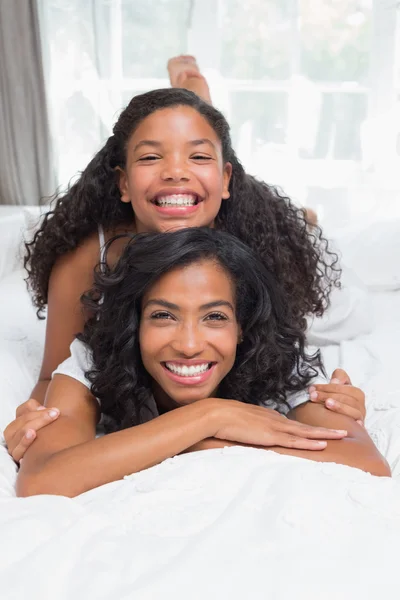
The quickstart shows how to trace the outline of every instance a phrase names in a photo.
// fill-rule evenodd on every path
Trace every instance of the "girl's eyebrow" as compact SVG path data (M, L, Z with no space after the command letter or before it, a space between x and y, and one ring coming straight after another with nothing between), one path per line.
M134 153L143 146L150 146L158 148L162 146L162 142L155 140L142 140L136 144L134 148ZM199 139L191 140L188 143L188 145L195 146L203 145L205 144L210 145L215 150L215 145L210 139L206 138Z
M210 145L211 145L212 148L215 149L215 145L214 144L210 139L206 138L201 138L203 139L192 140L189 142L187 142L191 145L196 146L205 144Z
M154 140L143 140L134 146L134 151L138 150L141 147L146 145L147 146L151 146L159 148L162 145L161 142Z
M175 304L162 299L151 299L144 305L143 309L144 309L150 306L161 306L170 310L174 310L179 311L180 307ZM234 308L230 302L223 300L217 300L219 301L214 301L204 304L200 306L200 310L206 310L219 307L229 307L234 313Z

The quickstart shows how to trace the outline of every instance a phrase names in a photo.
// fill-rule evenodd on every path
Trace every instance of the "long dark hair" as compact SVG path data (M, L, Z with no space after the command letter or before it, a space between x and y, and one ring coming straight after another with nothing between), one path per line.
M322 315L327 305L332 287L339 284L340 269L336 268L337 256L329 250L328 244L318 227L309 232L303 211L297 208L276 189L246 174L232 147L229 124L220 112L193 93L182 89L160 89L134 97L121 114L113 129L113 134L66 193L55 199L55 206L44 218L32 241L26 244L25 267L28 273L28 282L39 317L47 303L49 277L57 259L75 248L101 225L106 229L134 221L132 205L121 202L115 167L125 167L127 144L132 134L143 119L160 109L182 105L191 107L204 117L218 135L221 142L224 161L232 164L229 201L224 200L216 220L216 227L234 235L251 247L280 284L286 299L288 310L302 327L306 327L305 316L309 314Z
M142 300L147 290L165 273L207 259L219 264L232 280L236 293L236 317L242 331L242 342L238 345L235 366L222 382L218 392L221 398L230 398L252 404L264 403L285 412L287 394L303 390L321 365L319 353L310 357L305 350L305 334L287 310L287 304L274 277L259 260L254 252L232 235L209 228L189 228L170 233L142 234L132 236L116 266L111 269L105 264L95 270L95 284L92 290L83 296L84 306L91 316L86 322L84 333L78 337L89 346L93 359L93 367L86 375L91 382L92 393L100 400L102 412L109 431L123 428L144 422L151 397L151 380L142 363L139 342L139 334Z

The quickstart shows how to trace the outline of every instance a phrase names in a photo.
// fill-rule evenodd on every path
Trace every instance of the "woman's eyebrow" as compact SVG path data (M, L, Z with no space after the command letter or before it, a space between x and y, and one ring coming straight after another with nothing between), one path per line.
M234 308L230 302L222 300L217 300L219 301L214 301L201 305L200 309L203 310L207 310L212 308L223 307L227 307L231 309L233 313L234 312Z
M147 302L146 303L143 308L145 309L149 306L163 306L163 307L171 310L175 310L179 311L180 307L179 306L175 304L162 299L152 299Z
M143 310L150 306L161 306L170 310L174 310L179 311L180 307L176 304L170 302L163 299L151 299L144 305ZM230 302L223 300L217 300L219 301L214 301L204 304L200 306L200 310L208 310L213 308L222 307L229 307L234 313L234 308Z

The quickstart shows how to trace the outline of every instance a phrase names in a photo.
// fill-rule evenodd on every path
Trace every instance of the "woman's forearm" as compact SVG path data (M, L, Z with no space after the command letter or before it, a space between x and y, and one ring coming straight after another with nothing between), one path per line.
M50 494L63 495L72 497L99 486L122 478L128 474L148 468L178 454L203 439L213 434L213 416L212 403L206 400L170 412L144 424L81 443L77 442L71 448L71 434L77 439L79 423L61 415L58 421L49 428L38 433L38 438L26 454L22 462L17 484L17 496L29 496L39 494Z
M262 447L258 446L249 446L267 450L271 450L280 454L293 456L319 462L332 462L357 468L378 476L391 476L390 466L375 446L367 432L352 419L331 413L324 407L309 403L292 410L289 417L309 425L347 429L349 435L341 440L328 440L326 449L320 450L302 450L277 446ZM233 446L245 446L247 445L213 438L208 438L200 441L184 451L191 452Z

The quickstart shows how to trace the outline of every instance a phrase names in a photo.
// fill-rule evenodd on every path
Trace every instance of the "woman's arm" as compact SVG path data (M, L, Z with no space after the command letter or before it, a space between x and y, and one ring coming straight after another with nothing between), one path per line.
M60 410L60 415L53 425L40 430L35 441L27 451L22 462L17 482L17 492L19 496L39 494L54 494L74 496L101 485L121 478L127 474L148 468L182 452L206 438L213 437L263 446L281 445L317 451L325 447L327 439L340 439L346 432L313 427L286 419L275 411L235 401L210 398L173 410L144 424L95 439L95 429L99 414L97 401L84 384L66 375L56 374L49 387L46 403Z
M327 440L327 447L319 452L276 446L265 447L259 446L251 446L274 451L281 454L295 456L319 462L333 462L357 468L377 476L383 476L392 477L389 465L373 443L366 430L352 419L348 417L330 412L323 406L310 403L305 403L290 412L288 416L291 420L295 420L308 425L347 430L347 436L342 440ZM210 449L236 445L245 445L213 438L200 441L192 447L187 449L186 452Z
M365 428L349 417L333 413L323 406L310 403L306 403L291 411L288 416L292 419L308 425L347 429L348 436L341 440L329 440L324 451L315 455L307 451L287 451L283 448L275 447L271 449L282 454L289 454L322 462L333 462L358 468L377 476L391 476L390 468L386 460L380 453L372 441Z
M209 405L204 401L172 411L149 422L95 439L95 432L99 414L98 404L88 388L76 380L64 375L56 375L49 387L46 402L60 410L60 416L53 427L40 430L34 443L27 451L21 464L17 482L17 496L26 496L41 494L53 494L74 496L109 482L123 478L127 474L145 469L181 452L186 448L212 434Z

